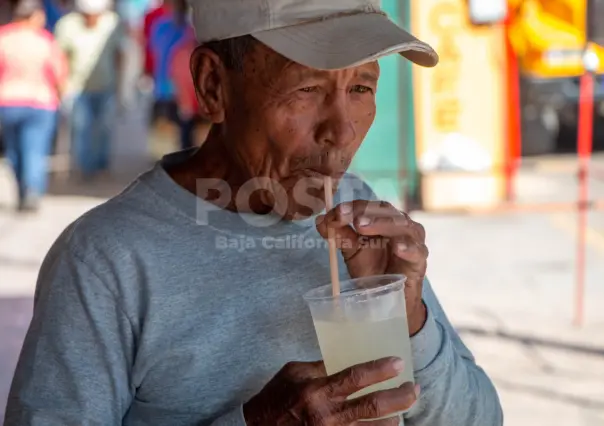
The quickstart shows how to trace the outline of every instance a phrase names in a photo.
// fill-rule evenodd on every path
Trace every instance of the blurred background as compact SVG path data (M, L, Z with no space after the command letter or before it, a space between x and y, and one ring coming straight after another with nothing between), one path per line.
M434 47L442 57L438 68L421 70L393 56L382 60L377 119L351 169L367 179L381 197L408 211L426 227L431 252L429 276L452 322L495 382L504 406L506 425L604 425L604 93L604 22L589 18L604 17L604 0L382 0L382 7L394 19ZM0 5L0 290L0 419L20 347L31 317L32 300L38 269L50 245L71 221L113 195L165 153L201 144L210 126L197 114L187 58L195 45L184 1L109 0L3 0Z

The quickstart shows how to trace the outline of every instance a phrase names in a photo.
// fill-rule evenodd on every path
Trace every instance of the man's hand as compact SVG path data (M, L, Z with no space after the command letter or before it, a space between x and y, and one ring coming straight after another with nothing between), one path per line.
M328 237L328 226L336 229L337 243L346 262L350 276L354 278L385 274L404 274L407 278L405 292L410 335L414 335L422 328L426 318L426 311L422 299L422 286L427 267L428 250L425 244L425 231L422 225L414 221L406 214L397 209L389 203L381 201L364 201L360 200L341 204L317 219L317 229L324 238Z
M326 376L323 362L305 363L292 362L283 367L265 387L242 408L247 426L264 426L269 425L292 426L335 426L352 425L395 426L399 424L398 417L377 421L358 423L363 419L375 419L408 410L417 399L416 390L412 383L406 383L398 388L380 391L350 400L345 399L350 395L368 386L396 377L403 369L402 361L396 358L385 358L380 360L358 365L331 376Z

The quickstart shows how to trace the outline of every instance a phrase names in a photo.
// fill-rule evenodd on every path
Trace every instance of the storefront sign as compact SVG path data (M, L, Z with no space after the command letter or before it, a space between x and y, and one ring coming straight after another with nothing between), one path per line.
M417 153L420 160L424 153L435 150L453 135L461 135L464 140L472 141L484 151L488 152L495 167L502 164L503 154L505 109L504 98L504 35L502 26L475 27L470 23L466 0L412 0L412 31L416 36L432 45L440 55L440 64L430 70L414 66L414 78L413 83L415 108Z

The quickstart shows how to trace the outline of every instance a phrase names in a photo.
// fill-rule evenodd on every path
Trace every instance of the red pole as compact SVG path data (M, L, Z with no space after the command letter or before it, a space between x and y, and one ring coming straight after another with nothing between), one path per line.
M506 74L507 96L503 97L506 99L506 113L507 117L506 136L505 159L505 183L506 199L508 203L514 203L516 198L515 189L515 178L521 154L521 150L522 138L520 108L520 89L518 59L512 45L510 36L511 26L514 16L513 10L510 9L504 26L505 32Z
M589 190L588 181L589 165L592 148L593 128L593 115L594 101L593 97L594 83L594 76L590 71L586 71L580 81L580 91L578 125L578 151L579 169L578 173L579 189L577 208L578 220L578 239L577 243L576 268L575 313L574 324L579 327L583 326L584 316L585 280L586 259L586 235L588 216L588 204Z

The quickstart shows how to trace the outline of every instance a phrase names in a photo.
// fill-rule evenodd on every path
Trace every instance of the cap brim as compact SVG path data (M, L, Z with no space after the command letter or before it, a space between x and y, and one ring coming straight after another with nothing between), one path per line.
M291 26L254 33L252 35L261 42L287 58L301 64L317 69L343 69L374 61L389 54L398 53L414 63L426 67L434 67L438 62L438 55L429 45L419 40L398 26L385 15L377 13L359 13Z

